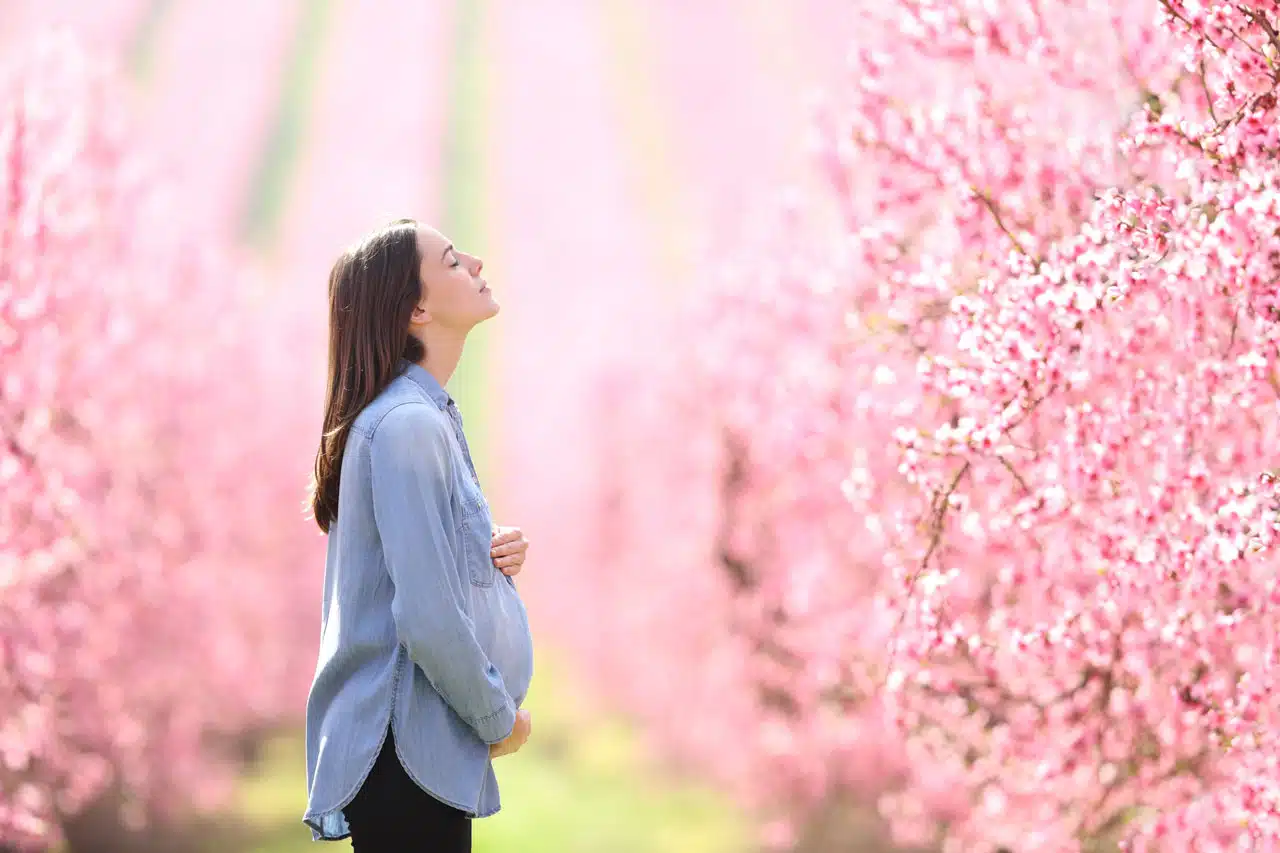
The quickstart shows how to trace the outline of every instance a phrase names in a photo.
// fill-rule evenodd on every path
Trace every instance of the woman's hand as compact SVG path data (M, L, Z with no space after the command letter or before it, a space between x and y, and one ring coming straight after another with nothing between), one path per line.
M490 745L490 757L495 758L517 752L526 742L531 732L531 716L529 711L521 709L517 713L517 717L512 732L502 741Z
M494 527L491 543L491 557L496 568L507 576L515 576L521 571L529 544L520 528L516 527Z

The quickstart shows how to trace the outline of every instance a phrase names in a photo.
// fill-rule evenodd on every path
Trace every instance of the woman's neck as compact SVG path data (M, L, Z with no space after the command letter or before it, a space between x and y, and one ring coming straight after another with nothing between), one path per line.
M434 334L427 334L422 337L426 355L419 364L439 382L442 387L446 387L456 369L461 357L466 335L454 335L442 330Z

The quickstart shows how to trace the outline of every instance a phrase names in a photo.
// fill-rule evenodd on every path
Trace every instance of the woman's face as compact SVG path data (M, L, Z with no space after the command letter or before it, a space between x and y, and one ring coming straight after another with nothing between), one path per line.
M432 324L447 330L465 333L479 323L496 315L501 308L481 274L483 262L478 258L456 249L448 239L429 226L418 225L417 240L421 263L422 298L414 313L414 323L423 325Z

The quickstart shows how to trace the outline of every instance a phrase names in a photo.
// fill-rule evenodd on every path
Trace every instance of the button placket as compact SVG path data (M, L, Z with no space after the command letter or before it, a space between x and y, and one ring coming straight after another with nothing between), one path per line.
M471 456L466 438L461 415L454 401L450 398L446 407L455 435L461 447L470 473L478 489L480 485L477 472Z

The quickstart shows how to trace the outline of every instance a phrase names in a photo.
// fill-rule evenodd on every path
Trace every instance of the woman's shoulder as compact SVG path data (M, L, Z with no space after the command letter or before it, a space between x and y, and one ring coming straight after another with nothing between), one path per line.
M424 395L416 384L398 376L391 384L360 412L352 427L370 441L393 441L413 437L432 437L445 435L448 429L446 416L437 405Z

